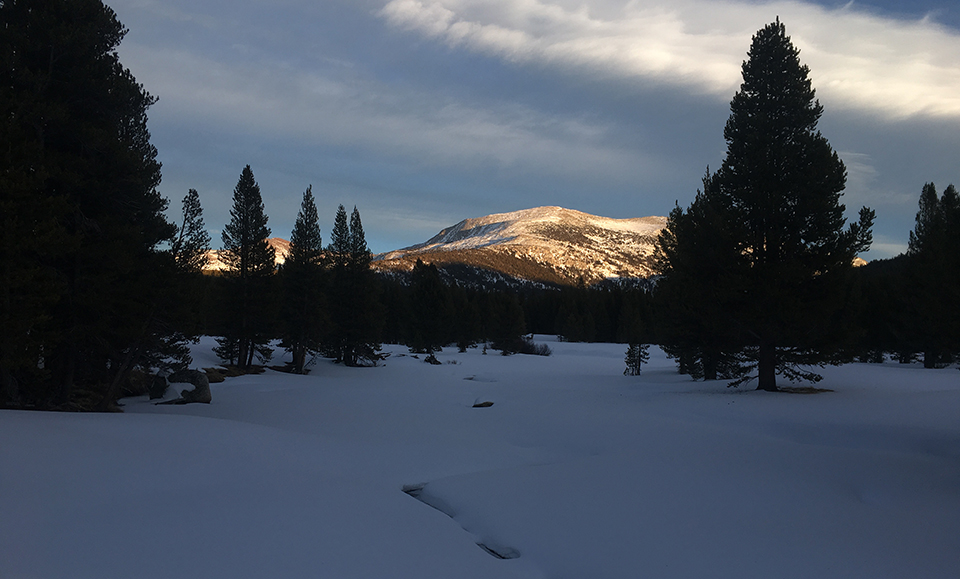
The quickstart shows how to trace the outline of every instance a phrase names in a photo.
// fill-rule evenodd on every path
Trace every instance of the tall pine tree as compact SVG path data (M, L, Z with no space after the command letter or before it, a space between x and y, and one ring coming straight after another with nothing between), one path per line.
M943 367L951 362L960 352L960 290L956 282L960 273L960 197L952 183L939 197L934 183L926 183L922 189L914 232L910 232L907 256L907 267L910 283L906 288L907 300L907 321L906 340L910 349L923 351L923 365L927 368Z
M220 348L216 351L225 360L235 360L239 368L246 369L252 365L255 353L263 359L269 359L269 284L275 269L275 252L266 239L270 235L260 189L248 164L243 170L234 191L231 219L222 232L223 248L220 252L220 258L227 266L225 272L232 287L230 294L229 319L230 333L220 341Z
M25 403L41 406L69 401L77 386L101 395L101 408L112 403L119 386L142 359L154 335L158 295L167 290L167 261L157 245L172 238L173 228L163 215L167 202L157 191L161 169L146 126L146 111L155 101L120 62L116 49L126 32L113 11L98 0L6 0L0 4L0 151L4 167L0 174L0 265L0 318L5 336L0 341L0 379L10 392L19 384Z
M207 253L210 249L210 243L211 239L204 225L201 206L198 192L194 189L190 189L182 201L182 221L172 245L171 250L178 268L183 272L200 273L208 260Z
M381 307L377 295L376 279L369 267L372 255L366 243L359 212L355 207L348 223L345 209L341 204L337 211L328 249L331 275L329 297L331 328L326 349L337 361L349 366L375 364L379 357L380 344L379 338L382 322Z
M718 299L745 342L745 352L757 365L760 390L777 390L776 374L792 379L819 379L817 375L802 369L802 365L836 360L833 353L842 333L845 283L856 254L869 248L874 213L862 207L859 221L845 230L844 207L839 201L847 175L842 162L816 127L823 110L810 83L808 67L804 65L779 20L756 32L742 69L743 83L731 102L731 113L724 130L728 153L719 171L710 178L703 202L722 213L723 239L735 242L721 263L728 264L739 288L737 292L727 292Z
M324 292L323 247L317 210L311 186L304 193L300 209L291 235L290 252L281 270L283 293L281 308L281 327L282 345L292 354L293 372L303 374L308 355L318 353L328 325Z
M454 316L451 292L442 280L435 264L425 264L418 258L411 273L411 298L410 302L411 316L409 321L410 331L408 344L412 352L430 354L441 350L443 346L450 342Z

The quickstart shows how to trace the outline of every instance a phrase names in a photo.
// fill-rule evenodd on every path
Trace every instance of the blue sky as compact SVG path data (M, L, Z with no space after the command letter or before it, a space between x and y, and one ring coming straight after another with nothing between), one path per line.
M371 249L379 253L420 242L461 219L551 204L614 218L666 215L675 204L689 205L707 166L718 168L726 152L722 132L752 33L779 16L800 51L825 110L819 127L848 166L848 186L843 199L851 219L862 204L877 210L874 247L864 258L887 258L904 251L924 182L960 184L960 8L954 0L843 2L487 0L115 0L109 3L130 31L120 48L121 60L159 101L150 111L149 126L164 166L161 192L171 200L171 217L179 216L180 201L190 187L198 189L215 246L227 219L233 189L245 164L250 164L260 185L274 236L289 238L304 188L312 184L326 235L338 204L359 207Z

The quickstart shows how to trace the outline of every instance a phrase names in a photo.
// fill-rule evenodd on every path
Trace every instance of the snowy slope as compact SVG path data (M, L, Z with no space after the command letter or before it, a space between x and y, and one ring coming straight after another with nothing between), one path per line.
M7 578L339 578L701 578L957 578L960 569L960 386L956 369L925 370L915 365L854 365L826 369L820 386L836 391L807 396L731 390L721 383L691 383L657 350L639 378L622 376L623 345L552 343L552 357L440 353L441 366L427 365L396 345L382 368L350 369L322 362L306 377L269 372L214 384L211 405L155 406L143 398L127 399L125 414L0 413L0 576ZM214 365L208 339L195 348L197 365ZM500 560L479 547L478 542L518 558ZM401 490L421 486L419 501ZM490 408L471 408L477 400L494 402Z
M527 279L557 283L575 283L581 275L587 283L618 277L638 278L651 276L653 245L667 218L649 217L630 219L610 219L558 207L540 207L531 209L465 220L442 231L424 243L377 256L374 266L386 270L411 269L416 259L443 264L460 263L491 269Z

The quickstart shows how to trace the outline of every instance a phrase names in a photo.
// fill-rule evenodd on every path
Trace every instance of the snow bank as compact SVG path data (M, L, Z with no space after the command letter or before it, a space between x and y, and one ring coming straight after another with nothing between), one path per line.
M809 396L730 391L721 383L695 383L678 374L658 350L639 378L622 377L623 345L551 343L552 357L441 353L442 366L427 365L394 346L384 367L354 370L321 362L308 377L269 372L212 385L211 405L155 406L144 398L129 399L123 415L82 415L0 411L0 576L5 578L482 577L958 577L960 569L960 387L955 370L926 370L913 366L859 364L826 369L822 386L836 391ZM199 366L211 366L208 340L196 351ZM476 544L520 557L500 560ZM495 402L490 408L471 408L477 399ZM401 491L420 486L420 501Z

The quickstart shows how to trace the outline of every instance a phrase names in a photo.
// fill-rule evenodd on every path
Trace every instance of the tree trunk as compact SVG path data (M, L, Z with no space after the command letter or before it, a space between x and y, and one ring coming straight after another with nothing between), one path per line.
M719 351L714 348L704 348L702 356L702 361L704 380L712 381L717 380L718 369Z
M247 369L247 360L249 353L249 340L245 337L241 337L238 342L237 366L241 369Z
M256 349L255 344L252 338L247 341L248 345L247 346L248 353L244 365L244 369L249 369L253 366L254 360L254 356Z
M758 371L758 375L759 379L758 390L773 391L777 391L776 380L776 347L765 341L760 344Z
M97 410L102 411L109 410L115 403L119 397L122 383L125 381L134 367L140 355L142 342L128 350L117 370L108 388L104 393L96 407Z
M692 364L690 359L691 357L690 351L684 348L679 355L678 360L678 373L682 375L690 375L691 373L690 369Z
M304 347L300 345L299 345L294 348L293 355L294 373L299 374L303 374L304 367L305 363L305 356L306 352Z

